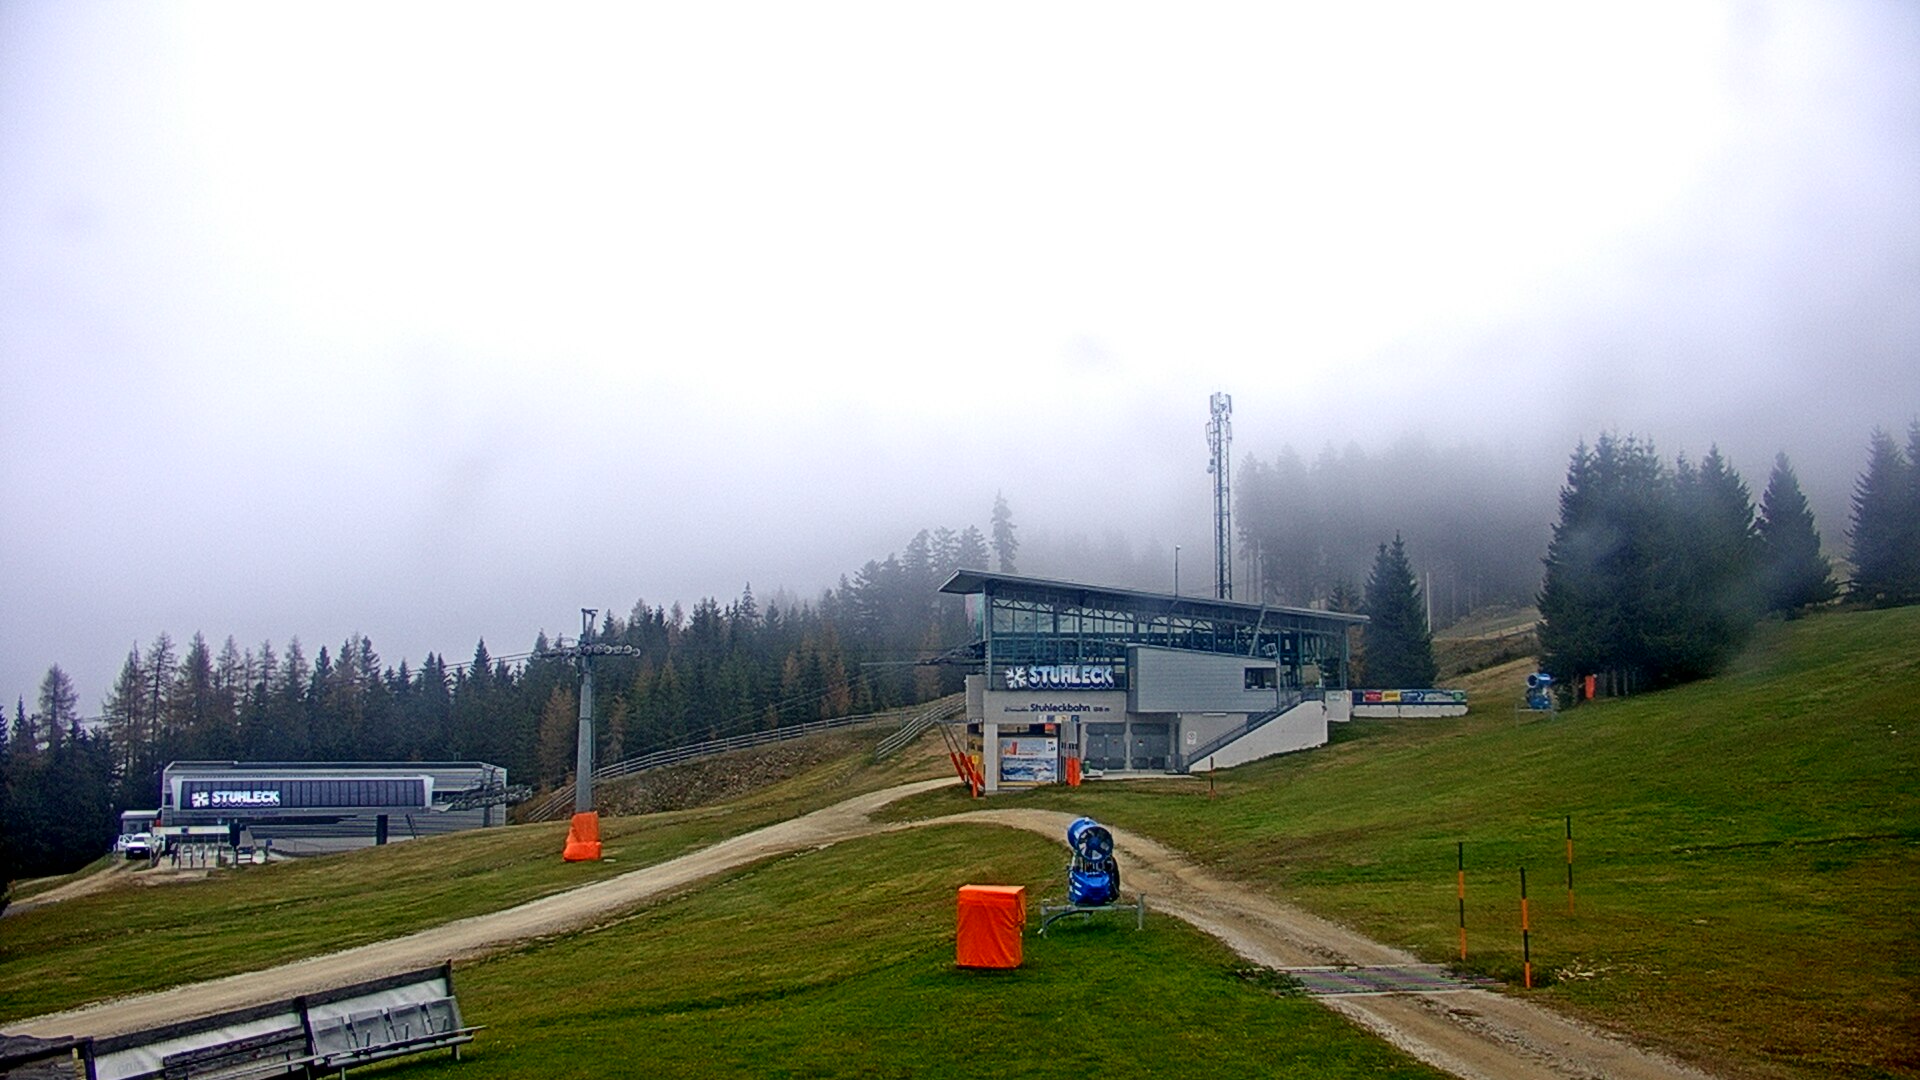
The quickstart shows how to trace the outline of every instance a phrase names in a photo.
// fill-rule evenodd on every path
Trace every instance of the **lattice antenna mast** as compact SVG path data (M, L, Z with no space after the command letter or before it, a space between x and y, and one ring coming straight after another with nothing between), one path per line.
M1210 400L1210 420L1207 426L1208 441L1211 454L1208 470L1214 478L1214 514L1216 574L1216 599L1231 600L1233 596L1231 546L1232 542L1230 472L1231 414L1232 407L1231 396L1225 393L1214 393Z
M637 656L640 650L630 645L588 644L598 609L582 608L582 632L579 642L571 646L563 645L540 654L544 657L578 659L581 671L581 682L576 757L576 781L575 814L593 811L592 777L594 766L594 704L593 657L608 655Z

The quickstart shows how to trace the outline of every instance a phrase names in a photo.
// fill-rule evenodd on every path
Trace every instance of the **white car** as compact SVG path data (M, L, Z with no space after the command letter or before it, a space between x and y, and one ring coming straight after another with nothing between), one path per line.
M122 849L128 859L143 859L150 858L154 849L154 839L151 833L142 832L123 837L124 845Z

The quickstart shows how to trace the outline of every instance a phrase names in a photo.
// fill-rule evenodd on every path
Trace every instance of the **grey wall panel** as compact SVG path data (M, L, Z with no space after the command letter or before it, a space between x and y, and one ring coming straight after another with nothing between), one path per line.
M1246 689L1247 674L1250 669L1270 673L1269 678L1278 678L1277 666L1273 660L1134 645L1128 649L1130 684L1128 689L1129 711L1136 713L1191 713L1220 712L1246 714L1265 712L1274 708L1278 700L1274 689Z

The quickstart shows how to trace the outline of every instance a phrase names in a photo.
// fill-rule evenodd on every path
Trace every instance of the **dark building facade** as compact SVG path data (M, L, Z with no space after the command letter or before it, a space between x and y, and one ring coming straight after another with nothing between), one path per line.
M210 827L225 826L236 836L245 833L255 844L288 854L313 854L505 823L509 791L505 769L482 762L358 763L186 761L169 763L162 774L159 830L162 835L206 835Z

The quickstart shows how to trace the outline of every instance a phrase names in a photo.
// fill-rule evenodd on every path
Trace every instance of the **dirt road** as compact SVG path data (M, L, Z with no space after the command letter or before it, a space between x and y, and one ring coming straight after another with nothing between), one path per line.
M126 860L121 860L116 857L116 861L104 869L62 884L38 895L11 903L2 914L10 916L99 891L117 883L120 875L126 873L133 864Z
M893 800L953 783L944 778L887 789L751 832L694 853L496 913L464 919L394 940L312 958L278 967L9 1024L6 1033L42 1036L118 1033L327 988L441 962L476 958L528 939L583 928L648 900L685 891L702 880L775 855L824 847L843 840L937 823L963 823L1018 828L1060 839L1071 816L1062 813L1024 809L989 809L918 822L874 822L868 814ZM1706 1075L1521 1000L1484 990L1466 989L1445 992L1323 997L1324 1004L1422 1060L1461 1077L1489 1080L1701 1080ZM1116 844L1129 888L1147 895L1149 908L1189 921L1255 963L1271 967L1414 964L1414 957L1208 873L1178 853L1143 837L1115 831Z

